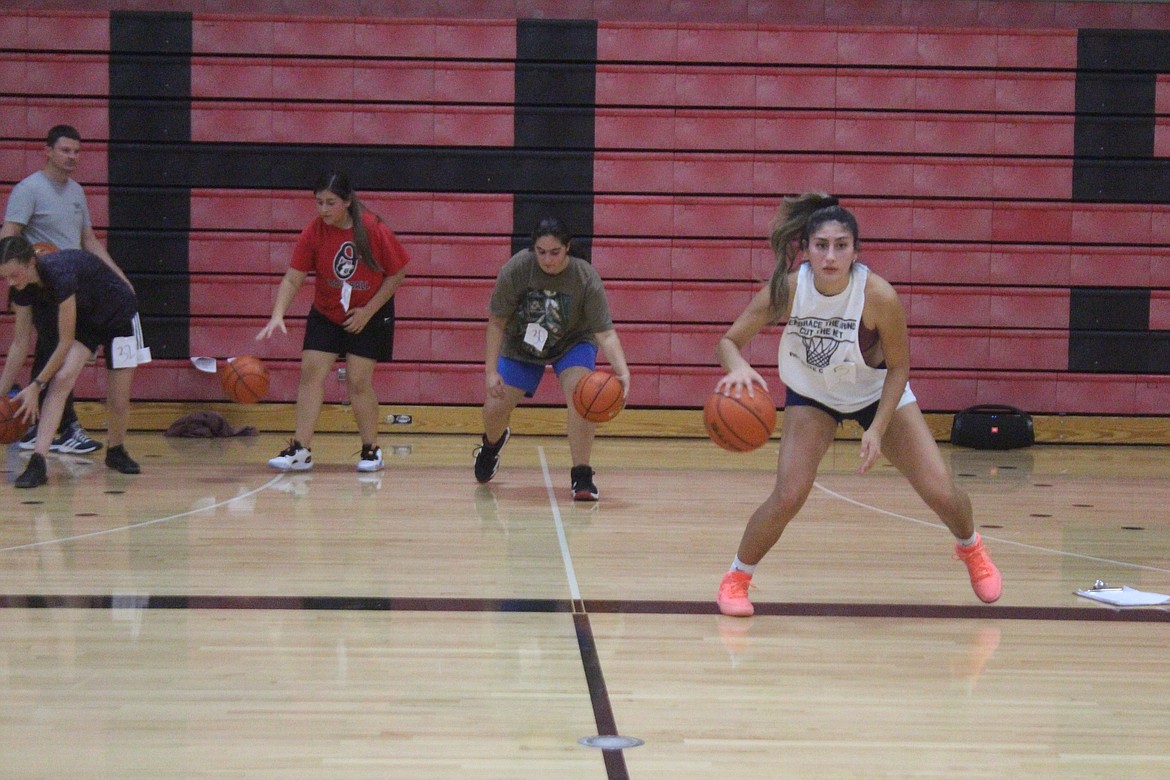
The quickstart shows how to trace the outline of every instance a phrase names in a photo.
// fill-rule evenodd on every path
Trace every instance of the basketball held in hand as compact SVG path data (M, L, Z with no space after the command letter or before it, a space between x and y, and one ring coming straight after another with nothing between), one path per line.
M0 397L0 444L11 444L22 438L29 428L29 423L19 419L16 415L20 407L13 398Z
M242 356L227 360L219 370L219 379L224 392L228 399L243 404L256 403L265 397L269 388L269 374L261 360L254 356Z
M591 422L602 423L612 420L624 407L623 387L617 376L605 371L595 370L580 379L573 392L572 401L574 408L581 417Z
M751 395L745 390L738 390L738 395L729 395L719 391L711 393L705 404L703 414L705 428L711 440L723 449L734 452L747 452L757 449L766 443L775 429L776 419L776 406L770 394L760 386L753 386Z

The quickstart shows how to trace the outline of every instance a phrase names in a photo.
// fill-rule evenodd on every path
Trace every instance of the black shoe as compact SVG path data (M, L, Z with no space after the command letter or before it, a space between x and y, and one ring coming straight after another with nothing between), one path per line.
M594 472L589 465L580 465L572 468L571 473L572 497L574 501L597 501L599 497L599 492L593 480Z
M15 480L14 484L16 488L31 488L46 484L48 483L47 472L47 466L44 456L34 452L29 459L28 465L23 473Z
M123 445L119 445L114 447L110 447L106 452L105 461L106 466L119 472L125 474L140 474L140 467L127 453Z
M498 471L500 452L510 438L510 428L506 428L499 441L490 445L486 438L486 433L482 438L482 444L475 451L474 473L477 481L483 483L490 481Z

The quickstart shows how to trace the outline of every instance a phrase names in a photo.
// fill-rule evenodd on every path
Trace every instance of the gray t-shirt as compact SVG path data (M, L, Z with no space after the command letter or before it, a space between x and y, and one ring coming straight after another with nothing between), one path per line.
M90 216L83 188L74 180L68 178L64 184L57 184L42 171L37 171L18 183L9 195L4 221L24 225L23 236L31 243L45 242L52 243L60 249L80 249L83 230L91 225Z
M507 320L501 355L527 363L552 364L575 345L584 341L597 344L593 334L614 328L601 278L595 269L585 260L570 256L567 268L555 275L549 275L541 269L533 251L527 248L513 256L500 270L489 306L490 315Z

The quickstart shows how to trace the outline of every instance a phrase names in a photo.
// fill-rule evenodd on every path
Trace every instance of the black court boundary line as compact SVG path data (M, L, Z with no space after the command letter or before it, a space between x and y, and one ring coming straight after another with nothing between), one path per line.
M574 628L596 725L598 736L620 736L617 727L616 718L608 692L588 613L584 609L584 602L577 599L574 603L573 618ZM628 769L625 762L623 748L602 748L602 754L608 780L629 780Z
M105 609L122 608L153 609L365 611L562 613L582 616L581 609L593 614L719 615L714 601L634 600L584 600L576 604L570 599L498 599L404 597L261 596L105 595L77 594L1 594L0 609ZM1069 621L1170 622L1170 608L1061 607L824 602L755 602L755 616L862 618L980 619L1044 621ZM579 641L591 642L592 632L578 625Z

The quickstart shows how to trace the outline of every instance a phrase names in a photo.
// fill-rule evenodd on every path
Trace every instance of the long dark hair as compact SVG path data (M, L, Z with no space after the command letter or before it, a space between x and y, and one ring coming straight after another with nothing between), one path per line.
M774 221L770 238L771 247L776 258L776 264L769 283L770 293L769 299L770 305L777 318L781 316L787 304L788 294L788 276L794 268L800 251L807 248L809 237L823 224L830 222L839 222L852 232L855 249L860 247L859 231L856 219L850 211L839 205L838 199L822 192L811 192L796 196L785 197Z
M344 173L330 172L321 175L313 186L313 194L328 191L342 199L349 201L348 211L353 222L354 242L357 255L356 259L375 271L384 271L378 260L373 256L369 236L361 216L366 212L365 206L355 193L349 177ZM381 217L375 213L370 213L381 223Z

